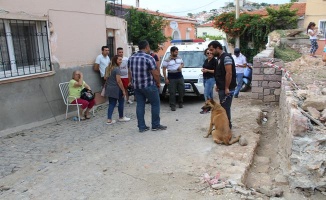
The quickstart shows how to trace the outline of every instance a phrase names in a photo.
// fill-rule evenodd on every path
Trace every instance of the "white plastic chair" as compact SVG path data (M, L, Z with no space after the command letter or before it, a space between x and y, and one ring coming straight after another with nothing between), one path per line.
M69 102L69 98L74 98L72 99L77 100L77 98L75 97L69 96L69 82L63 82L65 83L60 83L59 85L60 91L62 95L63 100L66 106L66 120L67 118L68 110L69 106L76 106L77 108L78 119L80 122L80 117L79 106L83 104L72 104ZM94 113L94 108L93 106L92 111L93 116L95 116Z

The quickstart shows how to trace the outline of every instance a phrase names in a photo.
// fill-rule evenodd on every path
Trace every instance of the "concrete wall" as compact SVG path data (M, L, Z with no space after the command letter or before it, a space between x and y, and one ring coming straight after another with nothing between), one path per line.
M0 131L35 122L46 120L65 113L65 107L58 85L61 82L65 82L70 80L73 71L77 69L81 70L84 75L85 80L94 91L99 91L101 86L99 75L93 71L92 66L82 66L84 67L77 66L68 68L60 69L58 64L54 64L54 70L57 72L52 76L21 81L5 84L1 84L0 93L5 94L0 96L0 101L4 103L0 108L0 112L3 113L0 117ZM73 110L71 106L71 111Z
M1 8L7 12L0 12L0 18L9 19L44 20L48 22L49 26L49 39L51 54L51 58L53 71L47 74L27 76L0 80L0 93L6 94L0 98L4 105L0 107L0 112L3 113L0 117L0 133L18 127L22 128L32 123L37 123L51 119L55 116L62 116L65 112L65 107L58 86L59 83L69 81L74 70L81 70L84 74L85 80L92 88L96 92L101 91L101 85L99 73L93 71L92 67L96 57L101 53L101 46L106 45L108 35L107 30L113 30L115 39L115 47L124 47L126 53L128 52L127 39L127 25L125 20L115 17L104 15L105 8L103 0L96 0L92 1L84 0L59 0L55 1L49 0L12 0L10 1L1 1Z
M274 105L278 105L281 89L280 90L281 85L282 71L276 69L263 64L263 63L270 62L271 59L274 58L274 48L269 48L256 55L253 59L253 66L252 89L252 98L255 99L262 100L265 104ZM283 67L283 61L279 61L273 64Z
M214 36L221 36L225 38L226 38L226 34L224 32L213 27L199 27L201 26L197 27L197 37L202 37L206 36L202 34L205 32L207 33L207 35Z
M304 27L306 28L310 22L315 22L318 27L319 20L326 20L326 14L325 10L326 6L326 1L322 0L306 0L306 7L305 18Z

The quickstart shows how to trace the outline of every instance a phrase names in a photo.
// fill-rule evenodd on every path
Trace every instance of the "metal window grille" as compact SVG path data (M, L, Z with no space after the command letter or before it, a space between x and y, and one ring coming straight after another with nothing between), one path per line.
M48 29L46 21L17 20L7 19L0 19L0 80L2 79L21 76L47 72L52 70L50 56L49 42L48 35Z
M114 46L114 37L108 37L107 40L107 45L109 49L109 57L112 58L116 53Z

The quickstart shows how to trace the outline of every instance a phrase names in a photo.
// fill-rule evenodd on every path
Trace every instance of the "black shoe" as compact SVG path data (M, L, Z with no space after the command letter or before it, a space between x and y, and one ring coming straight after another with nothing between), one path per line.
M183 108L183 104L181 103L179 103L179 108Z
M234 98L238 98L238 95L234 95Z
M147 126L146 127L146 128L142 130L139 130L139 132L144 132L149 130L151 128Z
M176 111L176 108L175 107L171 107L171 111Z
M162 130L166 130L167 128L167 126L159 125L158 127L152 128L152 131Z

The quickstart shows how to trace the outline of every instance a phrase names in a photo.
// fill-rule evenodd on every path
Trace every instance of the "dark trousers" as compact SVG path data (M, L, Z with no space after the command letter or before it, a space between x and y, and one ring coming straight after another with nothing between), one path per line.
M231 107L234 91L235 90L230 91L229 97L228 95L226 98L225 91L226 90L219 90L218 92L219 98L221 105L226 111L227 116L229 121L229 125L231 129L232 128L231 117Z
M183 99L185 91L184 80L185 79L181 78L179 79L169 79L169 83L168 87L169 93L169 103L171 108L174 107L175 109L176 105L176 92L178 92L178 103L181 104L183 103Z

